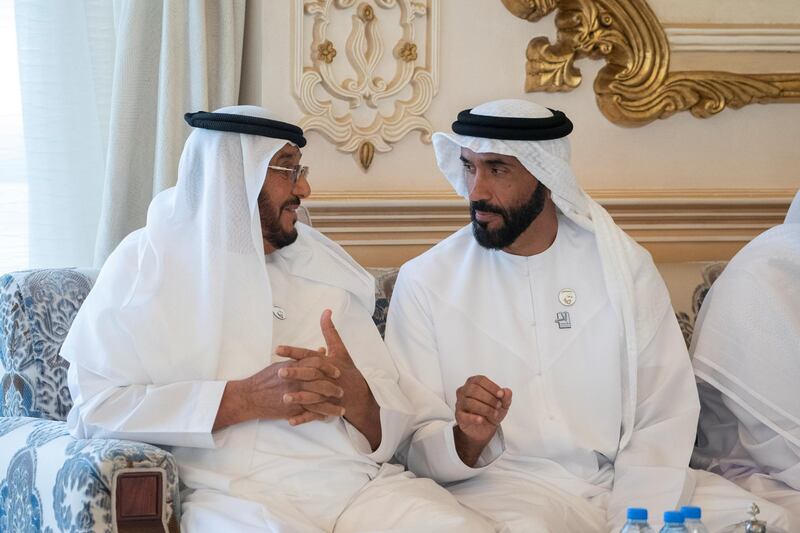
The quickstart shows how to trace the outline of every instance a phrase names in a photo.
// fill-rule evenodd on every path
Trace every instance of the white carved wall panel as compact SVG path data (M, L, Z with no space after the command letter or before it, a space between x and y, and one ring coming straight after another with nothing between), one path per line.
M368 169L375 153L389 152L394 144L415 130L424 142L429 143L432 132L431 124L424 115L438 90L439 0L295 0L293 10L294 47L292 56L293 90L303 115L300 125L304 130L320 132L341 151L353 154L364 169Z

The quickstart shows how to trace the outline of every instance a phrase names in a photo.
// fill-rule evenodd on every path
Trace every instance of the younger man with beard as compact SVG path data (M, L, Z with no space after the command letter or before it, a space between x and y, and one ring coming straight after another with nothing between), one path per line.
M648 253L616 226L610 216L579 187L569 165L571 121L563 114L526 101L501 99L460 113L451 134L435 133L433 139L438 165L458 193L470 201L472 223L402 267L394 290L385 339L398 365L442 400L422 409L414 436L402 451L410 470L446 484L461 502L516 531L589 532L619 530L628 506L649 508L656 523L661 512L692 502L707 509L703 517L712 530L743 520L750 502L756 500L774 525L785 524L781 510L710 474L688 470L699 408L692 366L665 287ZM449 419L441 416L443 404L450 409Z

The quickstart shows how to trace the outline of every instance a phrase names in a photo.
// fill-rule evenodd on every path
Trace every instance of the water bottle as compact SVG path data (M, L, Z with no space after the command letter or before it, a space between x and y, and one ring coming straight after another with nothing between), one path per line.
M685 519L683 514L679 511L666 511L664 514L664 525L660 531L660 533L687 533L688 531L685 526Z
M680 509L685 518L685 527L689 533L709 533L708 530L701 521L701 510L699 507L685 506Z
M619 533L654 533L648 522L648 513L647 509L639 508L628 508L627 513L627 521Z

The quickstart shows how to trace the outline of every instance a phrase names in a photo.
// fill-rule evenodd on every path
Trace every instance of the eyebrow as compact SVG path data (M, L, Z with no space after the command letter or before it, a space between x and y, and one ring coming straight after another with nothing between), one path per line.
M284 163L290 161L294 159L294 154L286 153L282 153L284 154L279 155L276 160L276 163Z
M511 166L511 163L507 161L495 158L496 159L490 159L483 161L483 165L494 166L500 165L505 166ZM476 164L468 159L461 155L459 160L463 163L468 164Z

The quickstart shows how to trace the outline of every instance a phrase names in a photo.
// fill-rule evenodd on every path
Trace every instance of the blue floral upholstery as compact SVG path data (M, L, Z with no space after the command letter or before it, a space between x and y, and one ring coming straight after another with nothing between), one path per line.
M717 262L707 265L701 272L703 280L700 284L696 286L693 292L690 313L680 311L676 312L676 317L684 337L687 348L691 346L692 337L696 320L705 298L713 284L720 275L728 262Z
M145 469L161 471L165 483L164 492L166 500L164 524L170 520L178 505L178 469L172 455L152 445L112 439L76 440L69 435L63 422L26 417L0 418L0 487L0 532L111 532L113 516L112 496L115 490L118 474L133 469Z
M385 332L386 321L388 316L389 304L399 268L369 268L368 271L375 277L376 283L376 295L375 293L376 304L372 318L382 337L384 336Z
M174 516L174 523L179 522L178 471L173 455L149 444L111 439L77 440L68 435L64 421L72 405L66 379L68 364L58 353L76 313L90 291L95 272L72 269L53 269L10 273L0 277L0 443L0 532L65 532L114 531L114 496L119 473L147 470L160 472L165 483L162 493L163 520L165 524Z
M64 420L72 405L66 381L68 364L58 353L71 324L92 285L91 274L72 269L56 269L16 272L0 276L0 390L0 416L22 416Z

